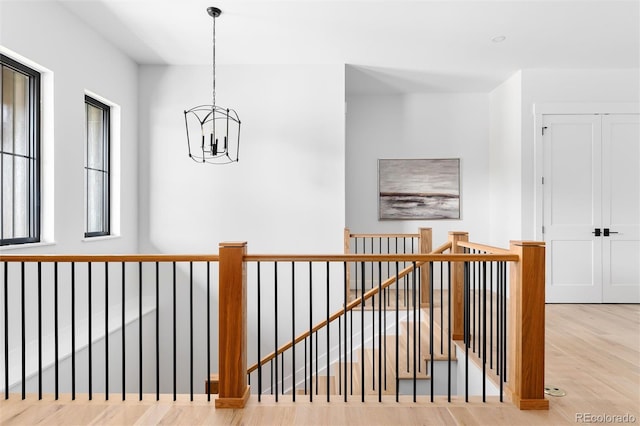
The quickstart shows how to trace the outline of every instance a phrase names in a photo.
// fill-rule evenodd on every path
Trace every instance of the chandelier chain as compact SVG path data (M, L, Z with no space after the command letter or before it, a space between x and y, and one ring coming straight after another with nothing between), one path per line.
M213 67L213 74L212 78L213 82L212 101L212 108L215 108L216 102L216 77L215 73L216 67L216 59L215 36L215 23L216 19L215 16L212 16L213 20L212 33L213 49L212 47Z

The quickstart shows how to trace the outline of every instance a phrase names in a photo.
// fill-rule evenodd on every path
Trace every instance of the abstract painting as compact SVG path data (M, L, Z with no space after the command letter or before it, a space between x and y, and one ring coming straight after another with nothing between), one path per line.
M460 219L460 159L378 159L379 219L402 219L407 220L426 219L430 220L439 219Z

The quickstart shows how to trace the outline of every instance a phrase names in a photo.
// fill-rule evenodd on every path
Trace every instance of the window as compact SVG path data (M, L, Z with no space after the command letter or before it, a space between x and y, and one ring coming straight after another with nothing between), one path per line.
M0 208L1 212L0 227L1 245L31 243L40 241L40 141L40 73L4 55L0 55L0 98L2 99L0 136L1 143L0 150Z
M110 173L109 169L110 163L110 107L103 103L85 94L86 126L85 185L86 189L85 199L86 203L86 220L85 237L90 237L110 235Z

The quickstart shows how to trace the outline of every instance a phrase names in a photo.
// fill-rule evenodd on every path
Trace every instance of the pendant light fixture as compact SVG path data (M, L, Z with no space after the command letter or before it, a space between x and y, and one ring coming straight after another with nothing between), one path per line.
M213 18L213 29L212 33L213 45L213 63L212 72L213 82L212 105L200 105L184 111L189 156L194 162L216 164L228 164L238 161L240 137L240 120L235 110L216 105L216 78L215 69L216 65L215 48L215 21L221 14L221 9L214 7L209 7L206 12Z

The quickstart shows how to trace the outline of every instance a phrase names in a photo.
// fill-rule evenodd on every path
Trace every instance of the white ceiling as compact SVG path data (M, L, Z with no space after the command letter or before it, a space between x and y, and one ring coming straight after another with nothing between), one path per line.
M57 0L140 64L207 64L211 62L211 19L206 12L208 5L223 9L223 15L216 20L216 59L219 64L347 64L347 90L352 93L391 93L413 91L489 91L519 68L640 68L640 1L589 0L535 1L424 0L352 1L329 0L263 1L225 0ZM503 43L491 42L495 36L507 36Z

